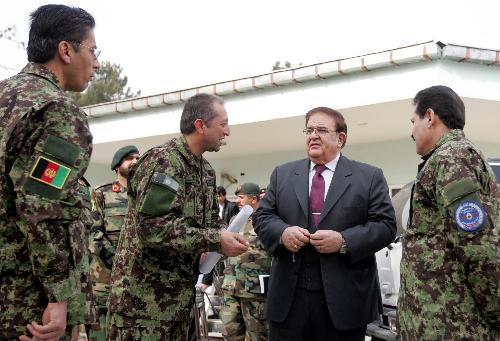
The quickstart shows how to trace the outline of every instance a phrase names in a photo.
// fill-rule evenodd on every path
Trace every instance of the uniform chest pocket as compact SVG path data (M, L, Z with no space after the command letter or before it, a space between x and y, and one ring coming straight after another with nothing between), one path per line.
M122 216L126 215L127 209L127 207L126 206L122 207L109 207L107 206L104 211L107 216Z
M245 290L250 293L252 293L261 294L261 290L259 276L261 272L255 269L245 269L246 271L245 286Z
M107 233L117 232L121 231L122 228L124 224L125 219L125 215L108 215L104 217L105 225L105 229Z
M185 181L185 197L183 211L185 217L195 217L200 201L199 197L203 195L203 189L200 185L200 179L192 175L190 176L186 176Z

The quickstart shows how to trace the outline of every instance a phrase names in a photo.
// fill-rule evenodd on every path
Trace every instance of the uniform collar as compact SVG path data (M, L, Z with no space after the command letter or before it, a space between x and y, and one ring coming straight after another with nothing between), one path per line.
M436 150L445 144L451 141L456 141L465 138L465 135L462 129L452 129L443 135L436 143L434 148L428 153L422 156L421 158L425 161L430 158L430 157L435 151Z
M176 139L176 145L178 149L178 150L187 162L192 166L198 168L200 167L200 163L203 159L203 157L199 157L193 154L188 145L186 139L184 135L181 135L180 137Z
M61 89L60 83L59 82L55 74L51 72L48 68L41 64L29 62L22 70L21 73L24 73L36 75L45 79L52 83L53 85L59 89Z

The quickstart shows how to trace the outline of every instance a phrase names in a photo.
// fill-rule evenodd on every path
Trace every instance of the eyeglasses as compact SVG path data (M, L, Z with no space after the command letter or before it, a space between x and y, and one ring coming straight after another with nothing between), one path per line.
M321 127L309 127L305 129L304 128L303 132L305 136L309 136L313 134L313 132L316 132L317 135L322 136L323 136L329 133L337 133L341 131L337 130L331 130L327 128Z
M96 60L97 60L101 53L101 50L100 50L96 48L91 47L83 43L79 42L74 42L77 43L79 45L84 47L88 49L92 54Z

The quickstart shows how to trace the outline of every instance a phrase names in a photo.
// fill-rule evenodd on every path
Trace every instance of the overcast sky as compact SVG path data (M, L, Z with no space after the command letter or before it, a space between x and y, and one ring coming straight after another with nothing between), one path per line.
M95 32L98 47L103 51L100 59L115 62L122 66L133 90L142 90L143 96L171 91L269 72L276 60L289 60L294 65L315 63L390 49L430 40L500 50L499 0L454 1L424 0L417 1L391 0L369 1L326 1L236 0L123 1L88 0L59 2L84 8L95 17L97 24ZM16 40L28 42L28 14L47 1L23 0L3 5L0 14L0 31L15 24L17 32ZM17 73L26 63L26 52L13 42L0 38L0 80Z

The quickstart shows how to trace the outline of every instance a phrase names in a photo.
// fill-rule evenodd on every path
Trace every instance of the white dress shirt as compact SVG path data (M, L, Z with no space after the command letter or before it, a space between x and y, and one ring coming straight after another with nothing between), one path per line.
M324 179L325 184L324 199L325 200L328 193L333 176L334 173L340 157L340 151L335 158L324 165L327 167L321 174ZM311 161L310 163L309 180L309 196L310 194L312 183L312 179L316 171L317 170L314 169L315 163Z

